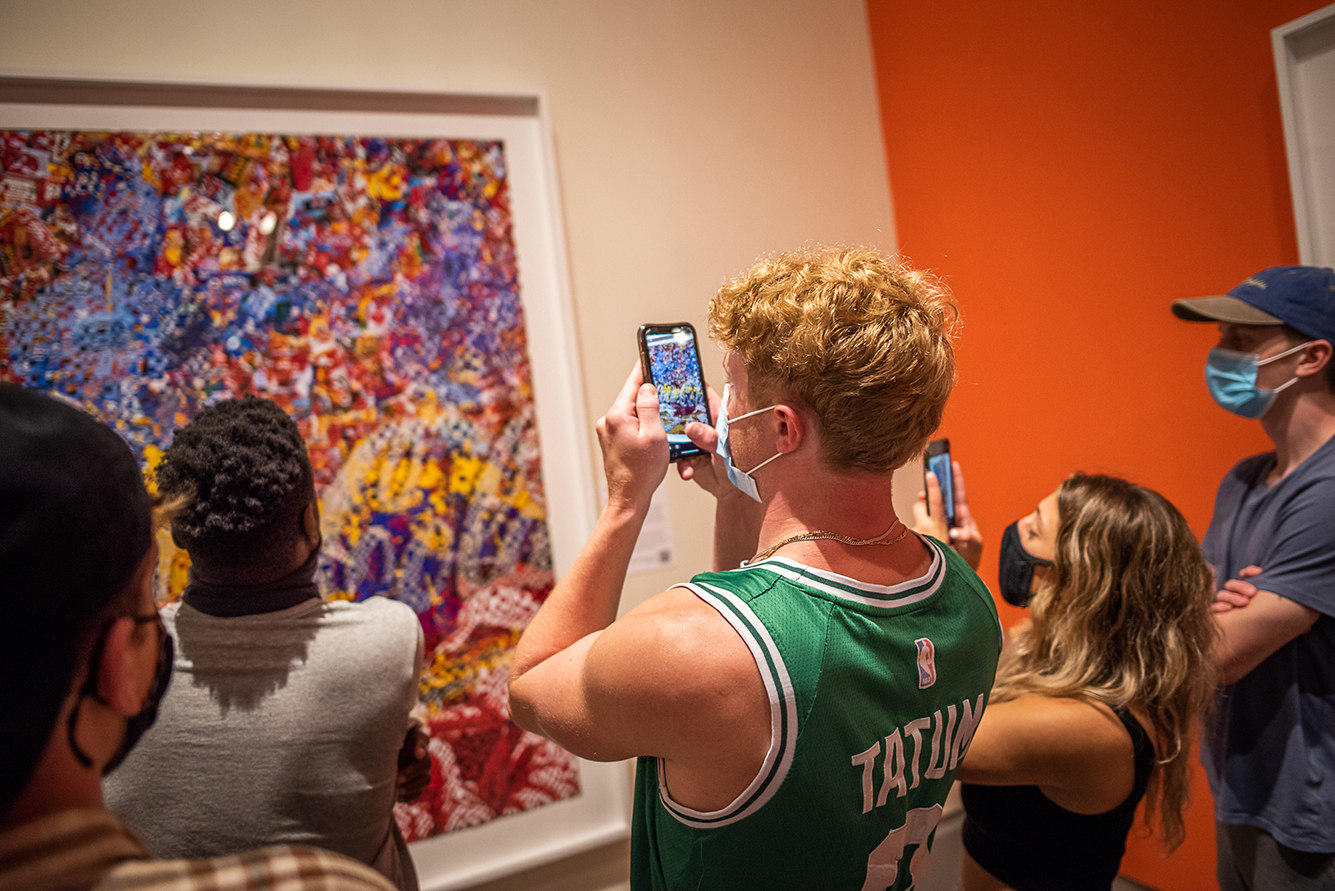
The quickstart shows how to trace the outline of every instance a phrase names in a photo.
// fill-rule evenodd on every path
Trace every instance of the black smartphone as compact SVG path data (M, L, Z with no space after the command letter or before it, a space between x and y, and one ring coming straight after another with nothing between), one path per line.
M668 438L671 461L707 454L691 442L685 434L686 425L693 420L712 426L706 386L701 369L695 328L689 323L646 324L639 327L638 338L644 379L656 387L660 408L660 416Z
M953 496L953 469L949 439L942 438L929 442L924 455L924 476L928 470L935 475L939 484L948 528L953 528L956 524L955 504ZM926 486L924 481L924 491Z

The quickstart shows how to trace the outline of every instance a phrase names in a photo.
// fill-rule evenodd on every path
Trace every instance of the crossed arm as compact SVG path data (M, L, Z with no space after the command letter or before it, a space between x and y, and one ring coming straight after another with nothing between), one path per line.
M1219 634L1213 654L1221 683L1230 684L1238 681L1281 647L1310 629L1321 614L1316 610L1266 590L1260 590L1247 580L1261 573L1261 567L1250 566L1240 571L1238 579L1229 580L1216 595L1213 607Z

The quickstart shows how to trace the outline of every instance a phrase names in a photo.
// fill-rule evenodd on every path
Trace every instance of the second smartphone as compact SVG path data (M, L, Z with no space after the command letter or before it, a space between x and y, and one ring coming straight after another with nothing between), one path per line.
M947 526L953 528L956 524L955 502L953 496L953 468L949 440L944 438L931 441L928 445L924 457L924 473L930 470L936 477L940 488ZM926 486L924 481L924 491Z
M697 421L712 426L707 391L701 368L695 329L688 323L648 324L640 326L638 334L639 348L644 379L655 386L659 400L661 420L667 433L671 461L706 454L689 440L684 431L689 421Z

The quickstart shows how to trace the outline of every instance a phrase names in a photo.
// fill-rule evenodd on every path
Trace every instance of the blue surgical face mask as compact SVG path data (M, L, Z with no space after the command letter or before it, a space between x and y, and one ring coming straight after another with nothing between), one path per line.
M1309 342L1301 344L1272 357L1262 360L1258 354L1233 351L1216 347L1210 350L1205 369L1205 375L1210 394L1219 406L1230 412L1249 419L1259 419L1268 410L1279 393L1297 381L1296 376L1274 390L1263 390L1256 387L1259 367L1293 354L1307 346Z
M716 452L723 460L728 478L735 487L759 503L760 499L756 483L751 474L781 456L781 451L762 462L750 471L741 471L735 465L732 458L729 441L729 420L727 416L727 408L730 392L730 385L725 385L722 400L722 405L715 426L718 436ZM735 422L771 410L775 405L746 413L731 420Z

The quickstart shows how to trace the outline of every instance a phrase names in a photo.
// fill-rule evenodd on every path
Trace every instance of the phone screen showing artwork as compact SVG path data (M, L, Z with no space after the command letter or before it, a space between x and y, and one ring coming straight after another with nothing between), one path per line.
M664 325L642 325L639 331L640 350L645 380L656 387L660 408L660 416L667 435L672 460L706 454L693 444L685 434L686 425L693 420L712 426L708 403L707 391L701 368L695 330L688 322Z

